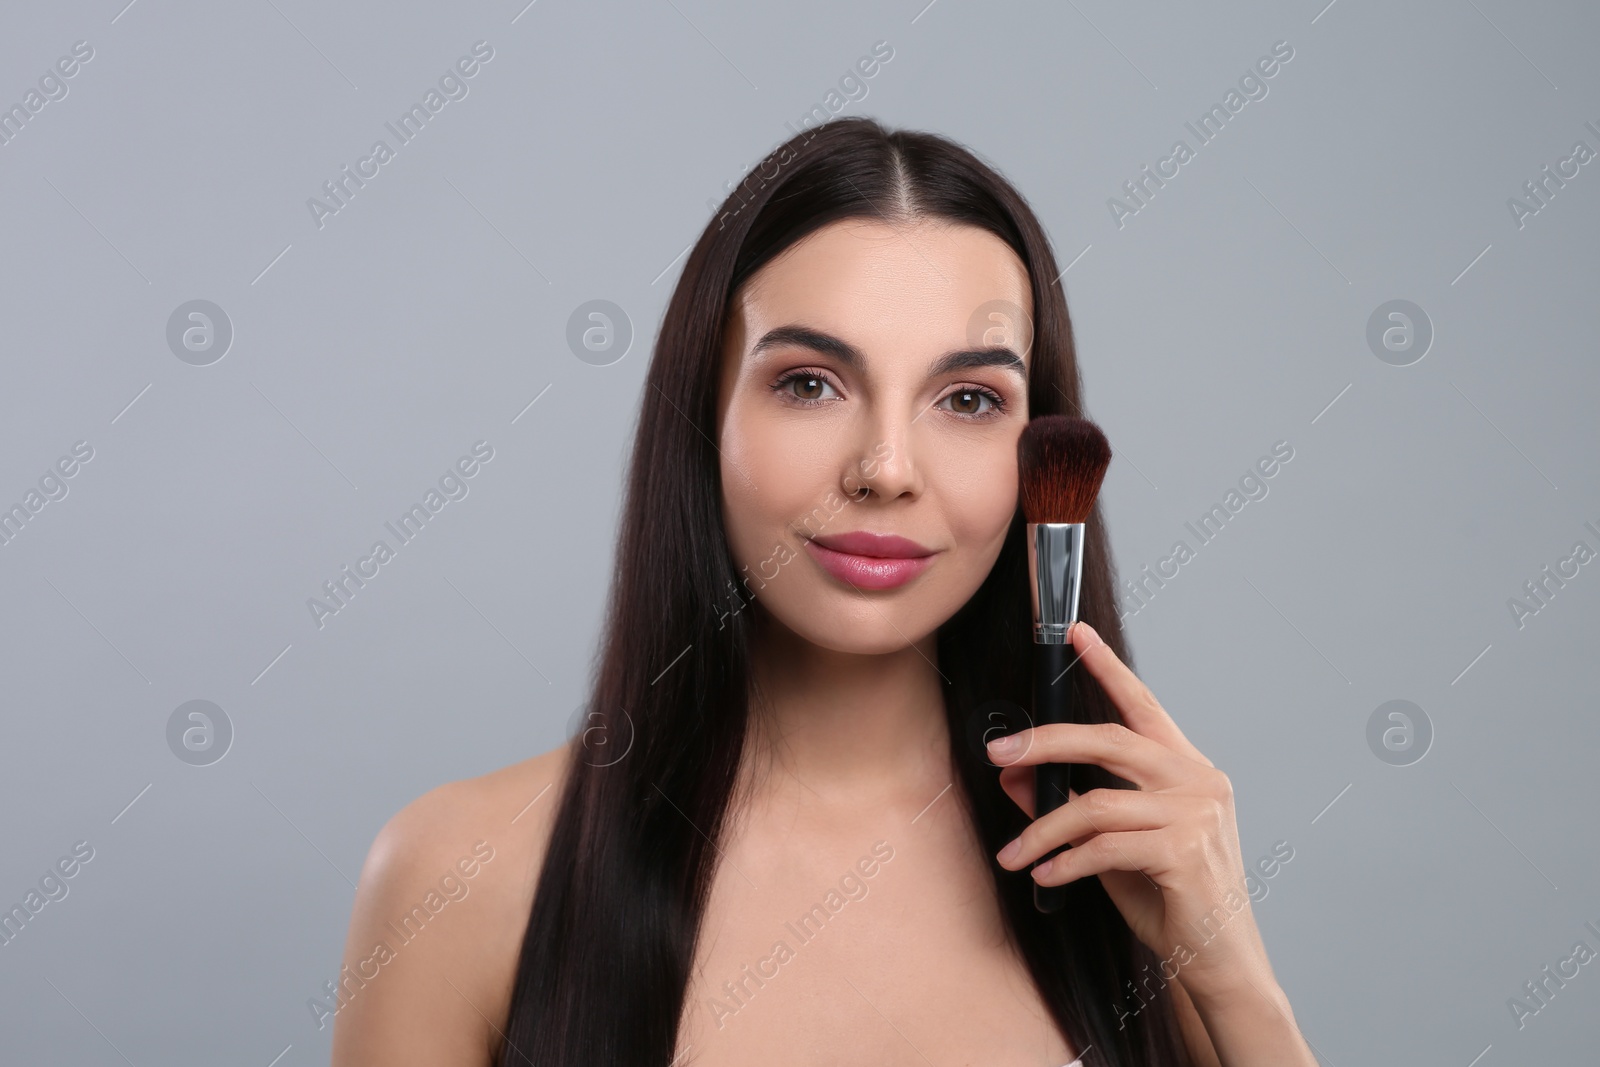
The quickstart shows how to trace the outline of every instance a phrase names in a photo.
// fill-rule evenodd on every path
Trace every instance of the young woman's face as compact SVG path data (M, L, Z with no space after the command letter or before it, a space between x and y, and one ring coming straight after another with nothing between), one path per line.
M938 220L894 227L878 220L845 219L816 231L764 266L735 294L726 331L718 405L723 517L740 580L737 591L724 591L720 612L739 610L753 595L779 623L816 645L840 651L880 654L919 641L952 616L981 585L999 554L1017 504L1017 441L1026 423L1032 308L1027 269L1007 244L981 228ZM847 535L862 533L905 538L896 561L893 545L853 543Z

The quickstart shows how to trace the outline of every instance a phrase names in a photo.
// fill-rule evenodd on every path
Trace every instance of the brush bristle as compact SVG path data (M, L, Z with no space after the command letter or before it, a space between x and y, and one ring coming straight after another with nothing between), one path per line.
M1046 415L1032 419L1023 431L1018 443L1020 492L1025 520L1030 523L1081 523L1087 521L1097 497L1112 454L1107 438L1095 424L1085 419L1063 415Z

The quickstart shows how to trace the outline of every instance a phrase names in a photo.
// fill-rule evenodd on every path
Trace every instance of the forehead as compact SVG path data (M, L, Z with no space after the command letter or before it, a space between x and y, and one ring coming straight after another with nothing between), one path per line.
M763 266L737 293L730 311L729 348L743 353L770 328L799 323L844 337L869 354L891 359L897 354L926 359L955 346L976 342L990 323L986 315L999 302L1032 316L1031 297L1026 268L1013 250L995 235L978 227L941 220L922 220L913 224L890 224L876 219L844 219L818 229Z

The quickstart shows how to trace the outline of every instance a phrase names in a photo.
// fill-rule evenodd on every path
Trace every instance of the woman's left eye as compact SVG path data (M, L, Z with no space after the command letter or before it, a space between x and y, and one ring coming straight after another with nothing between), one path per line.
M987 389L977 388L959 389L945 397L943 401L953 401L955 405L950 408L955 414L981 418L997 415L1004 409L1005 403L1003 398ZM987 410L982 406L985 401L989 404Z

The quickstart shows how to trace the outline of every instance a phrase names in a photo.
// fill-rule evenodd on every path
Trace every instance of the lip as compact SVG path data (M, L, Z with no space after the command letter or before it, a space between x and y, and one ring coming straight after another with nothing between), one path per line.
M894 559L925 557L934 554L932 550L912 540L892 534L876 534L866 530L810 538L816 543L835 552L857 556Z
M837 579L857 589L879 590L897 587L920 575L931 563L936 553L910 540L893 535L879 535L862 531L852 533L805 539L805 549L822 567Z

